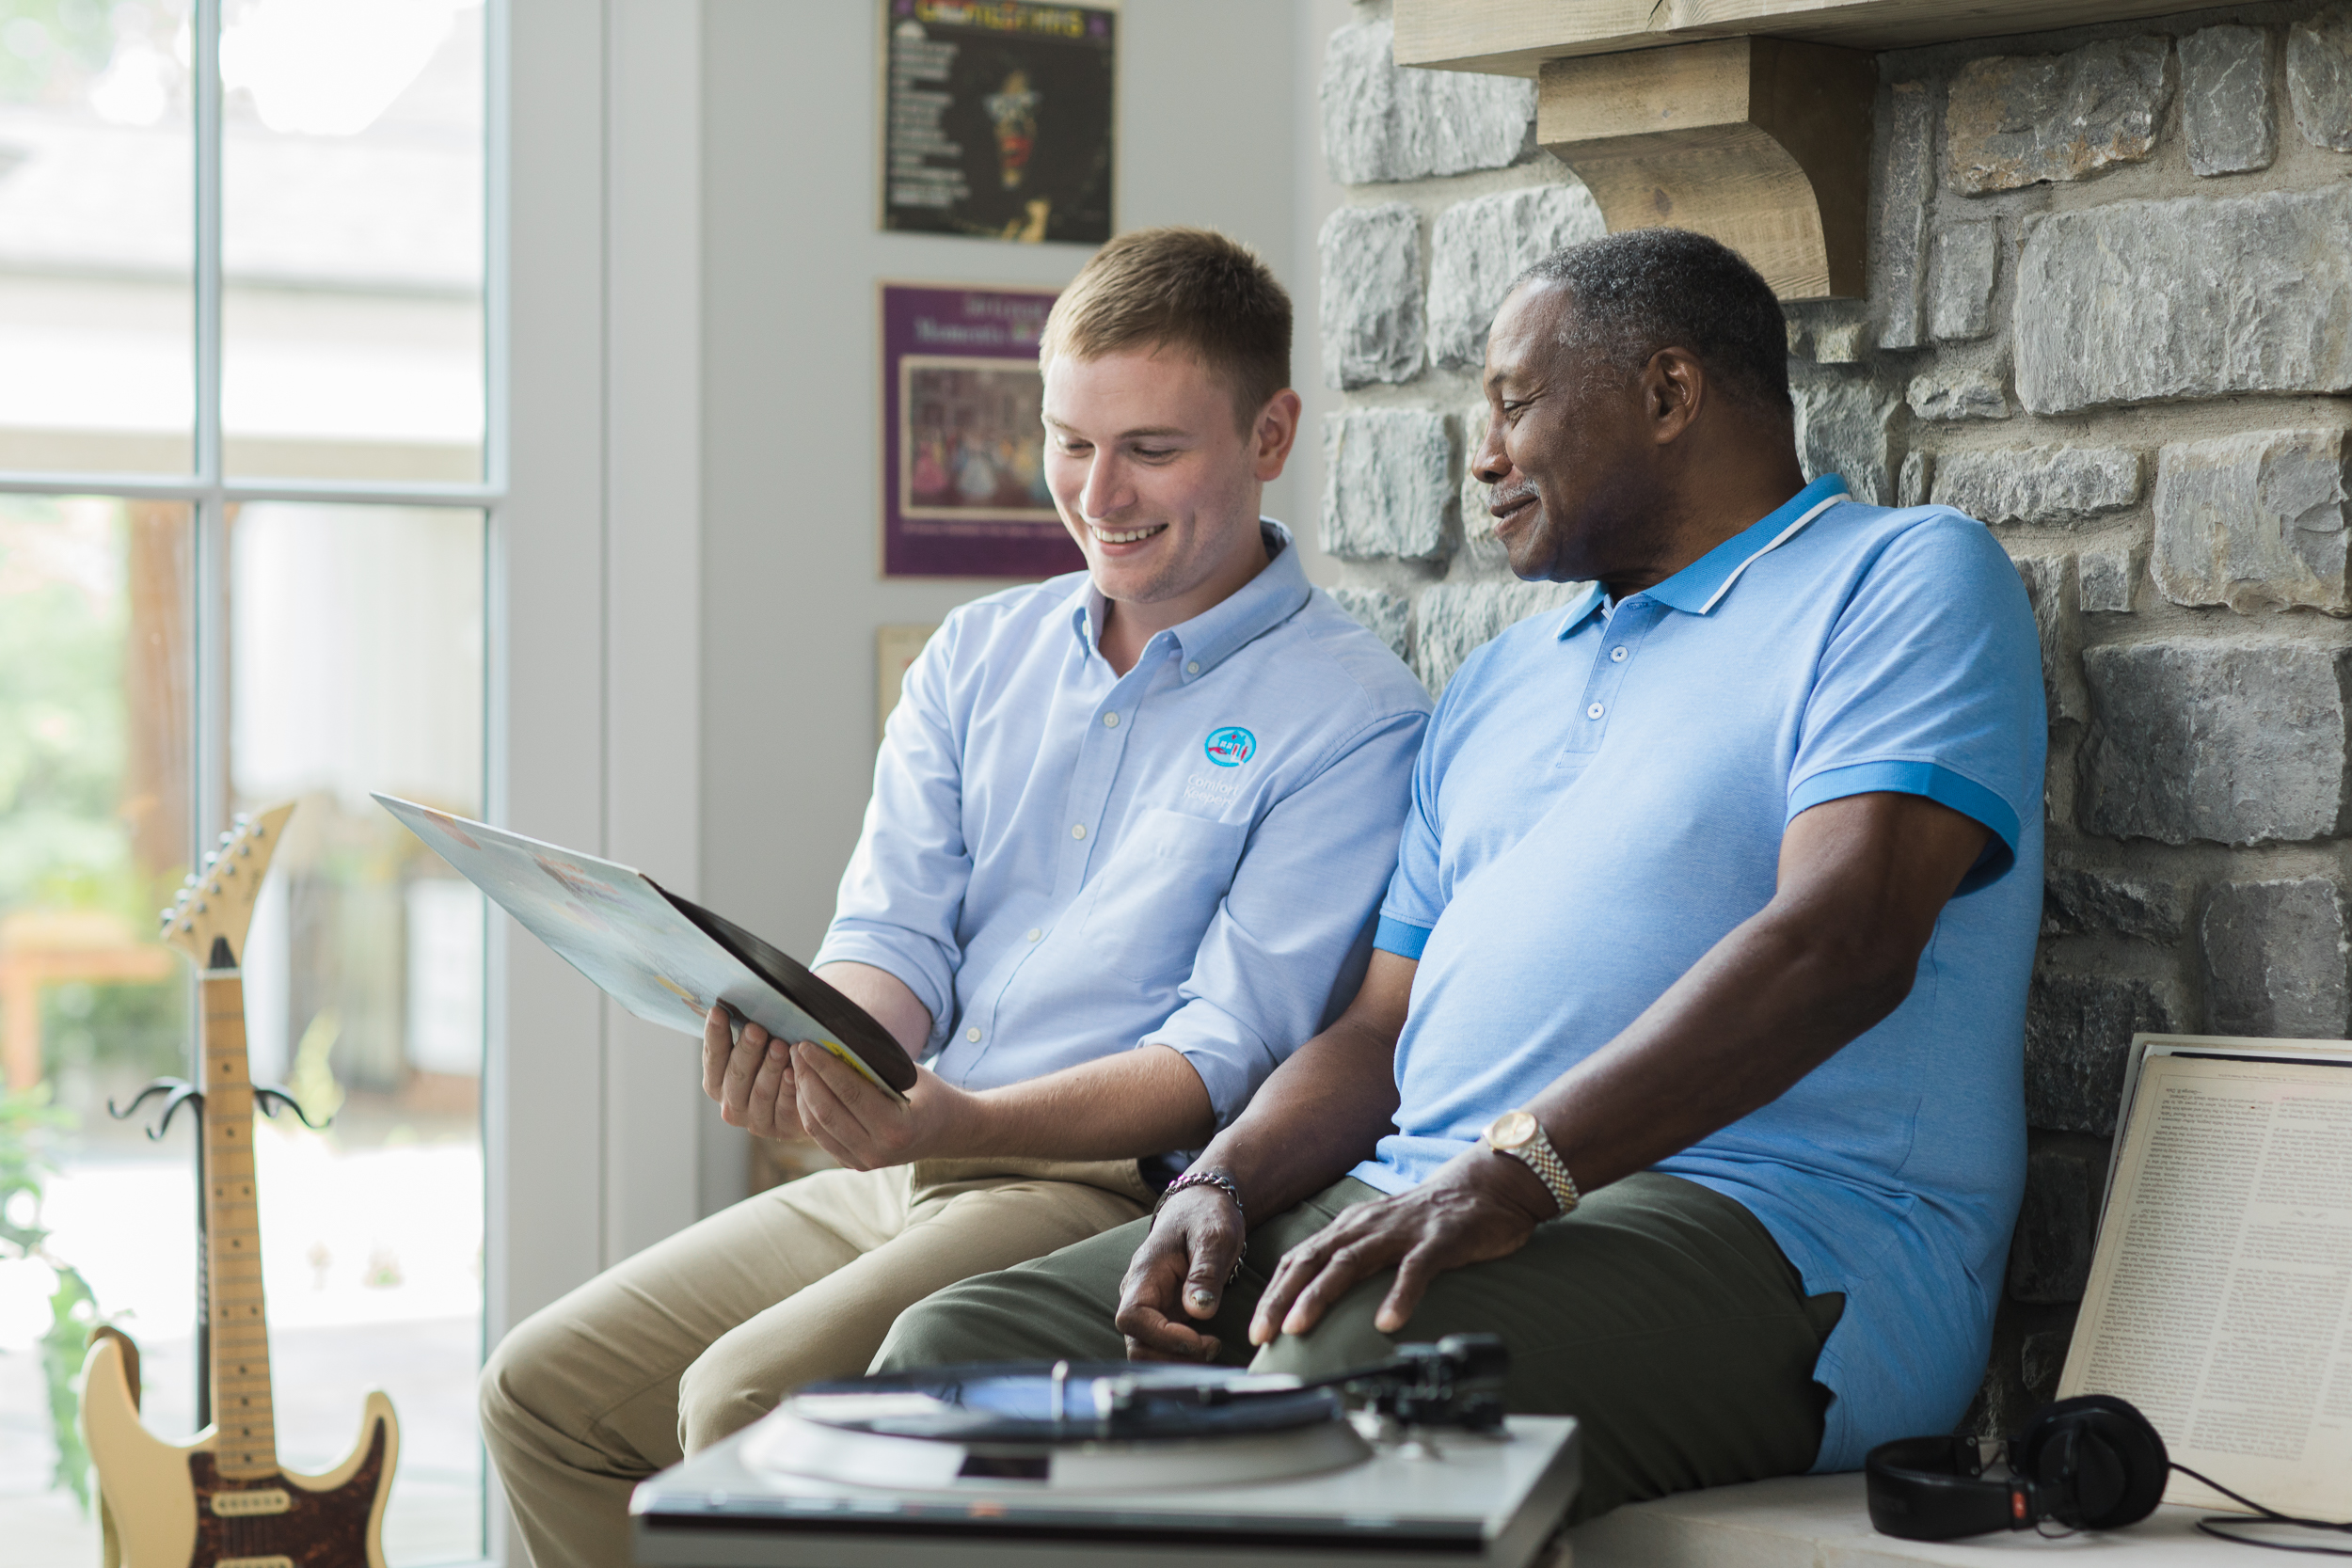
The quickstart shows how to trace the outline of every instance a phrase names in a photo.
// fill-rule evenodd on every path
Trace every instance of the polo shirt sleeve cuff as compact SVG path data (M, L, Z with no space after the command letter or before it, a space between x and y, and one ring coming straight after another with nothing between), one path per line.
M1921 761L1883 761L1854 764L1827 769L1800 783L1791 792L1787 816L1788 821L1812 806L1858 794L1883 792L1914 794L1931 799L1980 823L1998 840L1972 870L1970 881L1979 883L1999 874L2014 858L2022 833L2018 813L1993 790L1942 765Z
M1430 935L1431 928L1408 923L1384 912L1379 916L1373 947L1412 960L1419 961Z
M906 984L930 1014L931 1024L926 1053L934 1053L943 1046L954 1023L954 972L934 942L900 929L835 923L808 966L813 970L831 962L845 961L863 963L885 971Z

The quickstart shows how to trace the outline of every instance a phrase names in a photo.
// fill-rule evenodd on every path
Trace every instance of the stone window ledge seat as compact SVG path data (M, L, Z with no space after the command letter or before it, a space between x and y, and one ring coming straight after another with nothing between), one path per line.
M1876 1534L1867 1515L1861 1473L1790 1478L1689 1493L1621 1508L1569 1533L1572 1568L1903 1568L1994 1563L2022 1567L2031 1554L2086 1568L2258 1568L2282 1558L2201 1535L2193 1525L2207 1511L2166 1506L2146 1521L2123 1530L2047 1540L2026 1531L1940 1543L1912 1542Z

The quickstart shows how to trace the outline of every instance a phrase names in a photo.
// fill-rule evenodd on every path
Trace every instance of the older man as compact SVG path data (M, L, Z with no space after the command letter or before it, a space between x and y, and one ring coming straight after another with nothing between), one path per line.
M1485 372L1490 426L1475 459L1516 573L1595 585L1567 610L1521 623L1463 664L1432 721L1369 975L1343 1019L1293 1056L1144 1222L939 1294L901 1318L876 1367L1052 1354L1214 1357L1313 1375L1380 1358L1395 1336L1491 1330L1512 1349L1511 1406L1584 1419L1584 1517L1630 1498L1795 1471L1853 1467L1873 1442L1957 1419L1979 1375L2023 1173L2022 1016L2040 907L2044 723L2035 627L2016 572L1982 526L1942 507L1891 511L1853 501L1835 475L1806 484L1795 456L1781 310L1756 272L1714 241L1664 229L1616 235L1547 258L1518 283L1494 323Z

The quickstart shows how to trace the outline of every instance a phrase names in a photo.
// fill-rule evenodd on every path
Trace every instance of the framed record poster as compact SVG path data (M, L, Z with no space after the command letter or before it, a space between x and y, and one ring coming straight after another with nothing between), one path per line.
M1018 0L884 0L884 72L882 228L1019 241L1102 244L1113 234L1114 102L1117 10L1107 4L1055 5Z
M1059 519L1046 485L1038 341L1056 290L884 282L882 286L883 576L1039 578L1082 568L1085 560Z

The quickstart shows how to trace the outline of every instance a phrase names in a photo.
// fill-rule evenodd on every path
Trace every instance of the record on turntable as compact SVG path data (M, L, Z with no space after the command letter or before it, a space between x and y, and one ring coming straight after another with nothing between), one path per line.
M1502 1418L1498 1388L1507 1359L1493 1339L1462 1335L1436 1345L1403 1346L1393 1361L1311 1385L1205 1366L1073 1362L949 1367L809 1386L746 1432L640 1487L632 1507L640 1560L651 1564L944 1564L1195 1561L1211 1547L1221 1568L1373 1561L1399 1568L1425 1561L1521 1567L1558 1528L1578 1481L1575 1422L1564 1418Z

